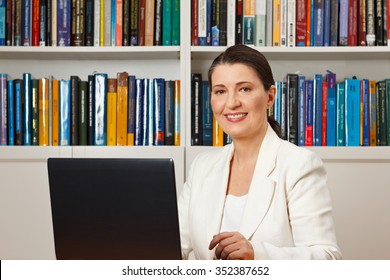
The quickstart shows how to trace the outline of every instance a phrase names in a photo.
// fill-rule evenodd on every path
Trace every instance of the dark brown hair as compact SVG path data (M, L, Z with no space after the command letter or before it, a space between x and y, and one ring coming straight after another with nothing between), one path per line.
M256 73L259 78L262 82L265 90L268 91L275 83L272 71L268 61L263 54L256 50L252 48L245 45L238 44L228 48L223 52L215 58L210 67L208 73L208 78L210 86L211 88L212 84L212 75L216 67L220 65L227 64L237 64L235 63L243 64L253 69ZM281 136L281 129L277 121L272 117L268 116L268 121L271 126L280 138Z

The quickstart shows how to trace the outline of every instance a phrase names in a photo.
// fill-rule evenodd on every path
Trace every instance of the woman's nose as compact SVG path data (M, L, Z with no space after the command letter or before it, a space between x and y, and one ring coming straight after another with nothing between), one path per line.
M227 107L232 108L236 107L240 105L240 102L238 94L234 92L229 92L227 96L227 100L226 105Z

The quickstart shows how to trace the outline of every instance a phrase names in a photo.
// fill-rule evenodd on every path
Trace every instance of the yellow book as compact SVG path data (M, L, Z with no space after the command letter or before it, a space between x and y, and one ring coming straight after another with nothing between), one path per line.
M223 131L221 127L219 125L215 117L213 115L213 136L212 138L213 142L213 146L223 146Z
M115 146L116 144L116 132L117 110L117 80L114 78L109 78L108 81L107 103L107 145L110 146Z
M59 144L59 80L53 80L52 83L52 145L54 146L58 146Z
M180 80L175 80L174 83L174 130L174 145L176 146L180 146Z
M376 81L374 80L370 80L369 83L369 106L370 118L369 116L370 122L370 138L369 140L370 146L377 146L377 121L376 117L377 107L376 97L377 99L376 88Z
M39 85L38 94L39 98L38 100L39 104L38 109L39 107L39 145L42 146L48 146L49 144L49 86L48 82L49 84L48 78L43 78L39 79Z
M279 47L280 45L280 0L274 0L273 3L273 44L271 45Z
M154 44L154 33L155 5L155 1L153 0L145 0L145 46L153 46Z
M128 72L122 72L117 74L117 85L118 83L117 90L117 146L127 146L127 135L128 113Z
M104 10L105 10L104 6L104 2L107 1L112 1L110 0L100 0L100 37L99 44L100 46L104 46L104 19L105 15Z

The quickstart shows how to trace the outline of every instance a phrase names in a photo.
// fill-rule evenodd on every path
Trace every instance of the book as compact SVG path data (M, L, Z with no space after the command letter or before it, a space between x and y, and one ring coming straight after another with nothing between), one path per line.
M237 1L235 0L227 0L227 46L230 46L235 45L236 39L236 5ZM211 21L211 15L208 11L211 10L211 0L207 0L207 3L210 3L210 7L207 11L207 19L206 26L208 31L210 29ZM207 45L209 42L209 38L210 34L211 33L207 32Z
M7 102L8 104L7 98L8 100L7 87L7 74L0 74L0 145L7 145L8 143L8 123L7 119L8 119L7 115L8 111Z
M330 40L331 30L331 0L324 0L324 17L323 36L323 45L326 46L330 46L331 44Z
M306 46L307 38L306 40L307 32L307 7L308 1L304 0L297 0L296 3L296 46Z
M297 133L298 136L297 143L300 147L305 145L305 131L306 117L305 106L306 88L305 83L306 85L306 80L305 76L299 74L298 79L298 87L297 102L298 106L297 111L297 126L298 124Z
M296 0L288 0L287 3L287 46L290 47L295 47L296 45Z
M24 44L24 46L39 46L40 32L40 0L33 0L31 1L22 1L26 8L28 4L29 5L31 5L26 9L31 9L25 12L30 13L29 17L31 18L25 20L30 20L29 24L24 23L24 33L27 33L23 35L26 38L23 38ZM29 4L25 3L27 2L31 2Z
M280 0L274 0L273 5L273 46L278 47L276 46L280 46Z
M369 80L369 118L370 126L369 124L370 130L370 137L369 135L370 142L370 146L376 146L377 144L377 114L376 87L376 81L374 80Z
M142 15L144 16L139 9L141 7L140 5L140 1L135 0L131 0L130 7L130 46L137 46L139 43L139 37L138 39L139 33L139 27L141 30L140 22L140 18L138 18ZM144 13L144 9L142 12Z
M286 81L283 81L281 84L281 93L280 108L281 106L280 115L280 121L281 135L282 139L287 140L287 103L287 97L288 93L287 89L287 85Z
M330 71L327 71L326 77L327 85L327 126L326 124L327 130L327 136L326 140L327 146L336 146L336 91L336 74Z
M128 79L129 76L127 72L118 72L117 75L117 118L116 129L117 135L116 144L119 146L127 146L128 135L127 131L128 127Z
M370 118L369 111L369 87L370 87L368 79L362 79L361 82L361 107L360 114L361 118L360 122L361 126L360 133L360 145L363 146L369 146L370 144L370 123L369 116Z
M155 11L155 1L153 0L145 0L145 46L153 46L154 44L154 37Z
M172 0L172 44L173 46L177 46L180 45L180 0Z
M339 22L339 4L338 0L331 0L331 4L330 23L330 46L338 46Z
M255 0L244 0L243 3L243 43L246 45L254 45L255 41L254 35L255 23Z
M276 81L275 84L276 90L274 106L274 118L278 123L279 125L281 122L281 104L282 86L282 82Z
M321 130L322 136L321 135L322 140L321 145L323 146L327 146L327 96L328 92L327 88L328 86L327 81L323 81L322 84L322 132Z
M266 1L260 0L262 1L256 1L255 4L255 33L255 45L258 46L266 46Z
M138 94L137 91L139 87L137 85L136 77L133 75L129 75L128 78L128 110L127 131L127 145L131 146L135 145L135 136L136 114L136 107L137 101L138 102L136 98Z
M8 123L7 122L8 129L8 145L11 146L15 145L15 102L14 85L14 81L12 80L7 80L7 103L8 107L7 109Z
M359 4L358 11L358 36L357 45L360 46L366 46L366 42L367 24L367 15L366 4L366 0L359 0L358 6Z
M38 105L39 113L39 145L42 146L48 146L49 144L49 82L48 78L42 78L38 80L39 90L38 89L39 98L39 107Z
M390 79L388 78L385 79L386 84L385 93L384 100L385 98L385 118L384 116L385 122L385 131L386 145L390 145Z
M71 28L71 35L70 42L71 46L85 46L85 31L86 9L85 4L86 4L85 0L72 0L72 7Z
M31 119L32 129L31 131L32 143L30 143L34 146L38 146L39 144L39 80L37 79L32 79L31 82L31 87L32 93L31 98L32 102L31 107Z
M57 7L57 46L70 46L71 32L71 1L69 0L57 0L59 1Z
M180 142L181 137L180 130L181 132L180 125L180 119L181 121L180 114L180 91L180 80L175 80L174 83L174 105L175 103L174 112L174 145L176 146L180 146L181 140Z
M115 10L116 11L115 24L113 25L115 30L113 37L115 37L115 46L123 46L123 34L124 30L123 23L124 18L123 15L123 0L114 0L116 1Z
M155 46L161 46L162 44L162 0L155 0L155 12L154 17L155 21L154 26L154 38L153 36Z
M199 41L199 34L198 36L199 28L199 1L197 0L191 0L191 45L196 46L198 45Z
M376 97L377 103L377 146L386 146L387 144L386 133L386 102L385 98L386 94L386 82L385 80L381 80L377 82L376 92L377 98Z
M22 46L22 0L14 0L14 28L13 35L14 33L13 40L13 46Z
M382 46L383 44L383 2L381 1L376 1L375 20L375 27L376 41L376 45L378 46Z
M15 145L23 145L23 138L22 134L23 134L22 130L23 124L23 94L23 80L21 79L15 79L14 82L15 102Z
M191 90L191 145L195 146L202 145L202 108L201 104L202 90L202 73L192 73Z
M78 137L78 144L82 146L86 146L88 143L88 104L89 106L88 99L88 81L79 81L78 86L78 99L79 111L78 126L79 130Z
M39 11L39 46L50 46L51 40L48 40L48 36L51 36L51 18L52 17L48 16L48 12L50 12L51 6L51 0L40 0Z
M170 80L166 80L165 83L165 125L164 134L165 138L164 141L165 145L174 145L174 127L175 117L174 112L175 114L174 92L174 81Z
M280 46L282 47L286 47L287 45L287 0L280 0Z
M360 146L360 80L353 78L345 79L345 146Z
M224 133L221 127L218 123L216 119L213 114L213 146L223 146L224 142Z
M7 4L5 0L0 0L0 46L5 46L6 44L6 28L7 20L6 16L7 8Z
M144 124L143 115L144 117L143 110L144 98L145 92L144 88L145 86L145 80L143 79L136 79L135 102L135 116L134 137L134 145L138 146L143 145L143 122Z
M70 80L61 79L59 82L59 94L60 100L59 98L60 103L59 118L59 146L67 146L71 145L71 135L70 137L71 129L71 115L70 111L71 105Z
M167 46L173 45L172 44L172 0L163 0L162 3L162 45Z
M207 81L203 81L202 84L202 105L201 103L203 115L202 116L202 145L207 146L212 146L213 140L213 112L212 112L210 95L209 82Z
M122 15L123 17L123 21L122 25L123 31L122 45L125 46L130 46L130 1L132 0L123 0L123 11Z
M340 83L337 83L336 86L336 138L336 146L345 146L345 86L344 82Z
M314 15L312 25L313 23L314 29L314 46L324 46L324 0L317 0L315 1L314 2Z
M51 43L47 45L54 46L52 47L57 46L57 4L58 4L57 0L51 0L51 11L48 10L48 20L48 24L52 25L50 26L52 27L48 27L48 31L50 29L51 30L50 34L49 31L48 34L47 40L51 41L49 42Z
M87 145L94 145L95 137L95 120L94 116L95 108L95 79L94 75L88 75L88 101L87 99L88 105L88 111L87 132Z
M38 9L38 20L39 20L39 0L25 1L22 0L21 7L22 11L21 12L22 19L21 17L21 38L22 46L31 46L32 44L32 33L31 35L33 21L32 23L33 8L32 6L33 2L33 1L38 3L37 5ZM39 21L38 22L38 30L39 28ZM36 38L39 40L39 37Z
M31 145L32 143L32 121L31 123L32 118L31 114L32 106L32 95L31 80L32 78L31 73L24 73L23 76L23 82L22 111L22 129L23 145Z
M93 35L94 33L93 40L93 46L101 46L101 41L102 43L101 37L102 29L103 27L101 25L101 19L100 19L102 11L100 5L101 0L94 0L94 16Z
M94 118L95 122L94 137L94 145L99 146L103 146L107 144L107 90L108 75L105 73L94 73L95 80L94 85L95 95Z
M117 141L116 143L117 138L116 134L117 128L116 124L117 118L117 79L115 78L108 78L107 83L107 145L110 146L116 146Z
M340 0L339 5L339 46L348 46L348 15L349 17L348 10L348 0Z
M59 129L60 109L60 99L59 84L59 80L55 79L52 82L52 89L53 87L52 94L52 145L54 146L58 146L59 144Z
M165 145L165 80L161 78L153 78L154 86L154 113L153 136L153 145Z
M243 0L236 0L236 15L235 34L235 44L242 44L243 40Z
M219 41L220 37L220 29L219 14L220 16L219 9L219 0L212 0L211 17L211 45L214 46L218 46L220 45ZM197 32L195 35L196 36L198 36ZM194 21L194 24L196 24L196 21Z
M71 104L70 112L71 116L71 145L78 145L79 137L79 121L78 123L79 115L79 83L81 80L78 76L72 75L71 77L70 75L71 89L70 87L71 93L71 98L70 96Z
M298 143L298 74L287 74L285 78L287 85L287 139L288 141L297 145Z
M226 46L227 44L227 0L219 0L219 37L220 35L219 41L219 45L222 46ZM253 37L254 37L254 33L253 32ZM254 41L254 39L253 38L253 43ZM253 0L249 0L251 1Z
M137 40L138 42L138 46L144 46L145 44L145 4L146 0L139 0L139 13L138 20L139 18L138 27L138 36Z
M322 144L322 118L323 114L322 105L322 74L314 74L313 81L313 145L316 146L321 146Z
M360 0L348 0L348 46L357 46L358 38L358 1Z
M366 40L367 46L375 46L376 42L375 27L375 0L367 0L366 5Z
M155 117L154 110L155 99L154 92L154 86L153 79L149 78L145 78L145 91L143 108L143 112L144 116L143 117L144 121L143 126L143 145L151 145L153 144L154 132L154 115Z
M85 0L85 46L94 46L94 33L95 35L94 26L94 0Z
M47 79L48 79L48 127L49 127L48 131L49 137L49 144L47 145L51 146L53 145L53 141L52 137L53 133L52 131L53 127L53 86L53 79L54 79L52 75L49 75Z

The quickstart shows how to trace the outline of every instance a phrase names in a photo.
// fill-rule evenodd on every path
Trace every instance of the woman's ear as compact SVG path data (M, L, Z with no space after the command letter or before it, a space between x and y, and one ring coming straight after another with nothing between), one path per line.
M273 105L275 101L276 91L276 87L273 85L272 84L270 88L267 92L267 99L268 97L267 104L267 109L271 108Z

